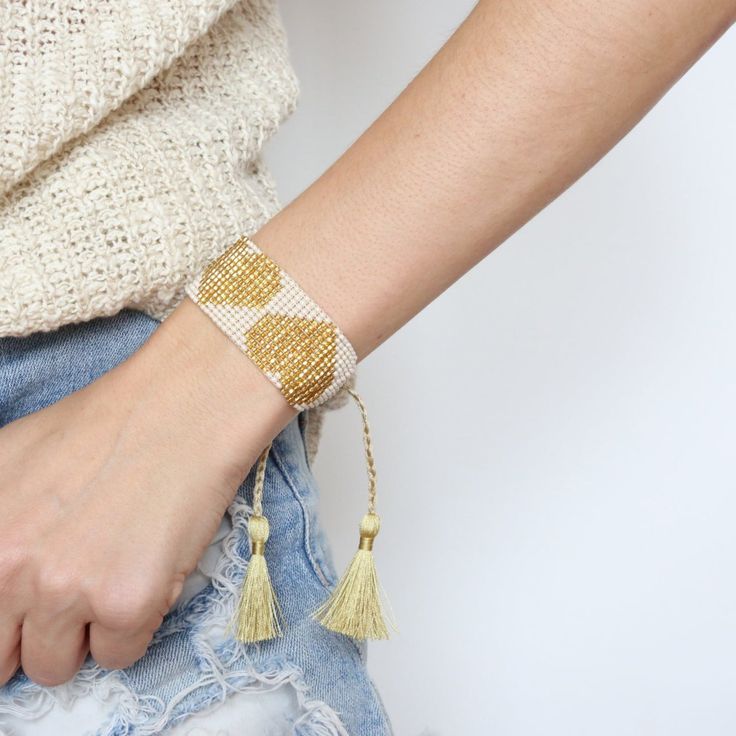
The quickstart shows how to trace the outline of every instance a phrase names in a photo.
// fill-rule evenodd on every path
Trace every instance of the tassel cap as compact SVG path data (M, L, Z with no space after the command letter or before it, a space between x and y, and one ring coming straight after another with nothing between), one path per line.
M380 530L380 518L375 513L368 513L362 518L360 525L360 534L359 549L369 551L373 550L373 543Z
M248 529L251 546L251 551L252 555L263 555L265 550L265 545L269 537L270 531L268 520L263 515L252 515L248 521Z

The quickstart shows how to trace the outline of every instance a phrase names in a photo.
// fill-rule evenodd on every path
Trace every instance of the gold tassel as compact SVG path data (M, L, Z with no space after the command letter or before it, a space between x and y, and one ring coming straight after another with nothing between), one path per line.
M269 575L264 553L269 534L269 524L262 512L262 499L266 461L272 443L268 444L259 458L253 494L253 513L247 522L251 546L251 558L248 564L237 611L237 624L236 637L240 642L251 643L271 639L282 635L281 621L282 615Z
M328 629L358 639L389 639L381 603L381 590L372 553L373 542L380 529L380 519L375 512L376 498L376 475L367 414L363 402L354 390L347 388L348 393L354 398L360 408L363 421L363 433L369 480L369 497L368 512L361 521L359 546L346 572L328 600L313 613L313 617Z

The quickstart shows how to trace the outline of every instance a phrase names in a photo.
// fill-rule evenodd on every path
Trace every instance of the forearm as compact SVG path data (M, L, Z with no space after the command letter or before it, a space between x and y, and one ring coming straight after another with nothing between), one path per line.
M538 0L527 2L481 2L440 51L378 120L308 189L253 236L257 243L292 275L340 325L362 359L585 172L617 142L734 20L733 0L696 3L691 0L619 0L610 4L591 0Z
M361 360L390 336L601 158L734 20L734 0L720 0L698 5L690 0L619 0L605 5L594 0L482 1L436 56L370 128L314 184L252 236L257 244L292 276L344 331ZM211 415L223 418L237 445L247 445L244 457L251 457L253 447L262 447L295 414L276 388L190 300L185 299L135 362L145 376L175 370L207 400Z

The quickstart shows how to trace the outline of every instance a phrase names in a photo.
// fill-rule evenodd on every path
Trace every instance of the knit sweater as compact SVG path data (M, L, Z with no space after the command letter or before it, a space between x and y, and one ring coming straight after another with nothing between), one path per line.
M296 106L298 83L289 60L286 38L274 0L98 0L8 0L0 5L0 298L0 336L20 336L115 313L127 306L162 320L183 299L185 283L240 235L255 231L280 208L272 178L262 162L261 147ZM308 410L308 452L315 455L324 406Z

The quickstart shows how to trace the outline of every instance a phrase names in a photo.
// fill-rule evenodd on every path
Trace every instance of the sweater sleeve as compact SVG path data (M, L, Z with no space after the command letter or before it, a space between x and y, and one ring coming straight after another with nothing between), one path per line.
M183 298L186 282L241 234L256 229L280 209L275 185L261 158L261 148L295 107L299 86L288 57L285 37L274 0L250 0L236 4L205 34L190 45L174 63L87 132L38 165L0 199L0 336L53 330L65 324L113 314L125 307L138 308L161 320Z
M0 126L4 142L0 148L0 193L6 192L42 161L57 153L68 141L88 131L166 68L235 4L237 0L96 0L95 4L70 0L10 0L0 4Z

